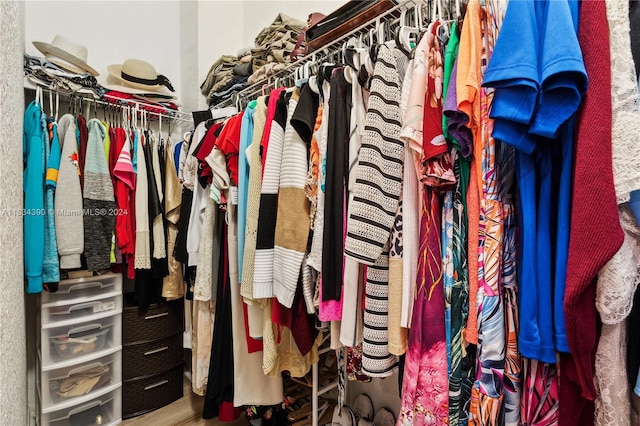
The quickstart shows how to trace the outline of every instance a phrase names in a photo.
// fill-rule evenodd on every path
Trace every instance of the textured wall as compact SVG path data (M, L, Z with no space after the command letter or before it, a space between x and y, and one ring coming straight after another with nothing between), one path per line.
M15 215L9 216L0 214L0 308L0 402L0 425L27 425L26 346L23 281L22 244L22 218ZM0 210L22 208L22 149L21 145L24 104L23 78L22 71L24 44L24 3L20 1L0 1L0 130L0 197Z

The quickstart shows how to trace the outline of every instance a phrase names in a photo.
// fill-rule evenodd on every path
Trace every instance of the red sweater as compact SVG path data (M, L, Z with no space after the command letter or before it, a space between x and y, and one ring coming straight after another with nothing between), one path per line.
M582 1L579 28L579 39L589 80L589 86L579 115L576 139L569 251L564 306L568 341L571 353L561 359L563 376L560 391L560 426L593 424L593 401L597 395L593 380L598 321L595 303L597 273L617 251L623 242L623 232L620 226L613 178L611 142L612 122L610 55L609 34L604 1Z

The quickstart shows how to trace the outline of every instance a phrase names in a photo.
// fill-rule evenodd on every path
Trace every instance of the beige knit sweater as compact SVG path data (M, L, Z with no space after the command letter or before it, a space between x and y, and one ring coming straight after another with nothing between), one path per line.
M253 118L254 127L252 142L248 148L246 154L247 160L249 167L249 181L245 230L239 230L239 232L245 232L245 243L244 248L241 290L241 294L247 304L253 304L253 290L254 268L260 200L260 195L262 184L262 164L260 154L260 147L266 121L267 106L265 101L265 97L260 97L255 108Z

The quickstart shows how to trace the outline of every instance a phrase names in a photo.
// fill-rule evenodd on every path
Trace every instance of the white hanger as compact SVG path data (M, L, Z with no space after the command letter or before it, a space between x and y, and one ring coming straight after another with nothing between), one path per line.
M400 23L401 25L398 31L398 39L399 41L407 52L411 52L412 48L411 43L412 39L411 35L415 36L416 42L420 31L418 27L412 27L408 25L405 19L406 10L402 12L400 19Z
M310 62L306 62L304 65L304 70L303 68L304 74L304 78L310 78L312 73L311 72L311 64Z
M56 100L55 117L54 115L56 123L58 121L59 107L59 92L56 91ZM52 114L53 116L53 112L52 110Z
M431 22L435 22L438 18L437 16L438 8L438 1L436 0L433 3L431 12L432 10Z
M414 7L414 16L416 23L415 21L416 26L421 33L425 28L424 27L424 17L423 12L424 12L422 4L419 4Z
M42 88L39 86L36 87L34 102L35 101L35 106L41 106L42 104Z
M378 25L376 29L377 31L377 40L379 44L383 44L386 40L385 33L386 22L381 22L379 26Z
M123 122L126 122L130 130L132 128L131 123L130 110L130 106L125 106L127 107L123 108Z

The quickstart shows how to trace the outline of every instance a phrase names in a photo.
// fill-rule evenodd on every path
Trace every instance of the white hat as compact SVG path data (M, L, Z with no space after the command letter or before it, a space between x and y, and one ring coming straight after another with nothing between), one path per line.
M145 96L163 97L164 99L171 100L176 98L174 94L169 91L166 87L162 86L158 89L137 89L129 86L122 80L108 74L106 81L101 84L105 89L134 95Z
M174 90L169 80L164 76L157 73L154 67L150 63L137 59L128 59L122 64L109 65L108 68L109 75L119 80L121 85L133 89L139 89L145 93L154 92L161 92L167 89L173 92Z
M88 73L98 77L98 72L87 64L88 51L86 46L81 45L71 41L57 34L51 44L43 42L34 41L33 44L45 57L49 61L67 70L78 73Z

